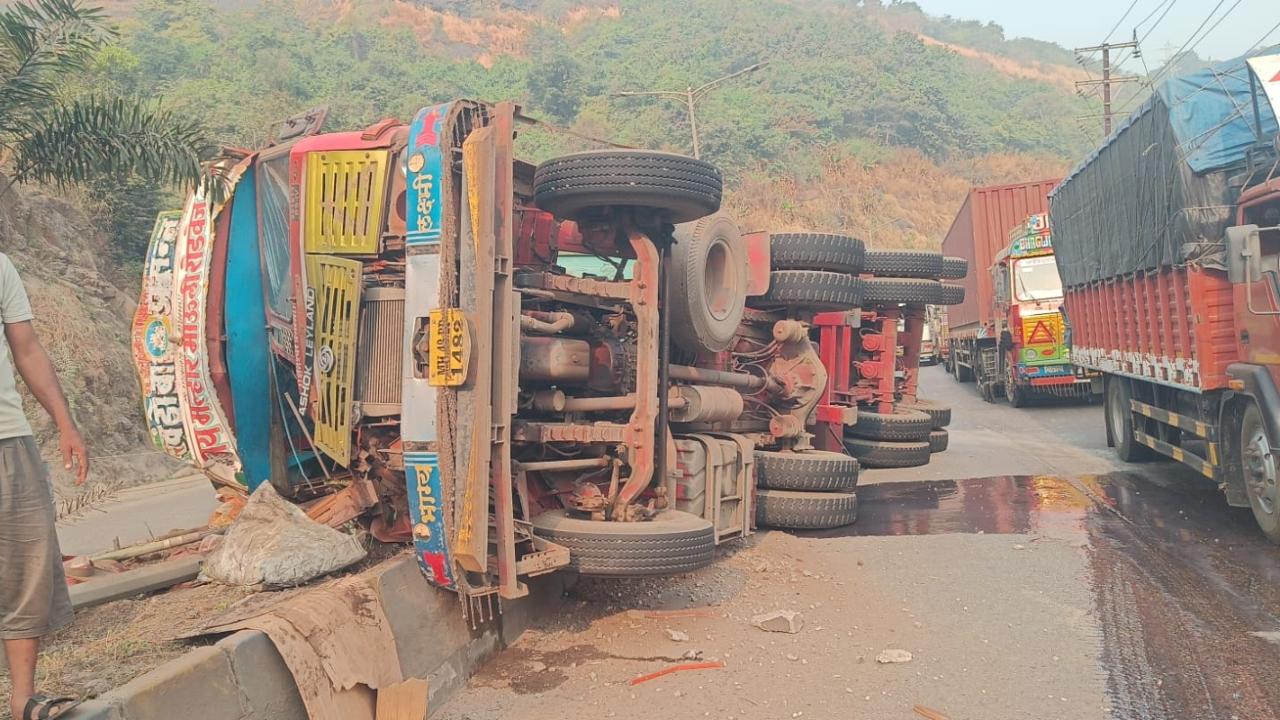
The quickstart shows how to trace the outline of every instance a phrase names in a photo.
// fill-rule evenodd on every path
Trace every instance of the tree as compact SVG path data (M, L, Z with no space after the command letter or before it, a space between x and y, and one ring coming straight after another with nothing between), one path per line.
M86 7L80 0L20 0L0 9L0 174L19 182L34 181L65 185L109 178L139 177L152 182L190 186L201 178L201 160L214 151L198 121L163 109L151 101L91 94L68 97L75 75L86 72L93 57L116 36L101 8Z

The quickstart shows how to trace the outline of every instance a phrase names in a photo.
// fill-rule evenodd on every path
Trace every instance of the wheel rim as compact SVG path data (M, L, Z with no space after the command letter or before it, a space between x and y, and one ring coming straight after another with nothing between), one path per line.
M1126 440L1125 435L1125 416L1124 412L1121 408L1121 395L1117 388L1109 392L1108 412L1110 416L1112 430L1115 435L1114 441L1118 444L1122 443Z
M1266 434L1258 423L1246 428L1244 442L1242 443L1244 468L1246 483L1259 508L1268 515L1275 514L1277 507L1277 481L1276 462Z
M709 312L716 320L723 320L729 316L734 306L734 285L730 267L731 255L728 247L723 241L717 240L709 246L704 264L704 299Z

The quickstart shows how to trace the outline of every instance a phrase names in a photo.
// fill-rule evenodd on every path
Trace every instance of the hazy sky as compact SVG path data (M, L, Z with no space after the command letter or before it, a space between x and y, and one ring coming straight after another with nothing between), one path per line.
M1132 0L914 0L930 14L997 22L1005 29L1006 37L1031 37L1056 42L1069 48L1098 45L1128 8ZM1151 16L1137 31L1140 39L1155 25L1150 35L1142 44L1149 65L1166 57L1183 45L1219 4L1218 0L1174 0L1169 10L1168 0L1136 0L1136 4L1112 37L1112 42L1129 40L1136 24ZM1234 57L1252 46L1273 26L1280 22L1280 3L1276 0L1225 0L1201 32L1204 39L1191 42L1198 54L1218 59ZM1280 29L1271 34L1268 43L1280 43ZM1170 11L1159 24L1154 24L1166 8ZM1204 33L1226 14L1213 31Z

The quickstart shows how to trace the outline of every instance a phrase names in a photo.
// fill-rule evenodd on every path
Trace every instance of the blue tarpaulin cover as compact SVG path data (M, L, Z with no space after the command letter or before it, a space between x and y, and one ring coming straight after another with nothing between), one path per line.
M1164 267L1192 263L1212 267L1220 266L1224 229L1234 221L1234 205L1241 181L1231 179L1247 169L1249 151L1267 147L1280 130L1273 111L1259 88L1263 144L1259 146L1246 58L1240 58L1158 82L1152 95L1050 193L1050 216L1059 271L1065 286L1070 287ZM1274 54L1275 47L1251 55Z
M1236 165L1244 160L1246 151L1255 143L1257 137L1250 84L1250 72L1245 62L1248 55L1159 82L1156 91L1169 110L1169 120L1179 144L1180 153L1194 172L1203 173ZM1280 130L1274 112L1265 98L1261 96L1259 106L1263 137L1274 137ZM1272 54L1273 48L1252 54Z

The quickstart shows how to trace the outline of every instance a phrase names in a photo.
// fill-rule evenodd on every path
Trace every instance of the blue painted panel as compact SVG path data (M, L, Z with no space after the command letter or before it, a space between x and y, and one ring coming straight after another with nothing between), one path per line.
M266 326L258 234L258 216L256 205L255 169L249 168L237 184L232 207L227 266L225 310L226 342L226 358L233 396L237 447L240 453L246 482L250 492L269 479L271 470L269 447L271 411L269 368L270 356Z

